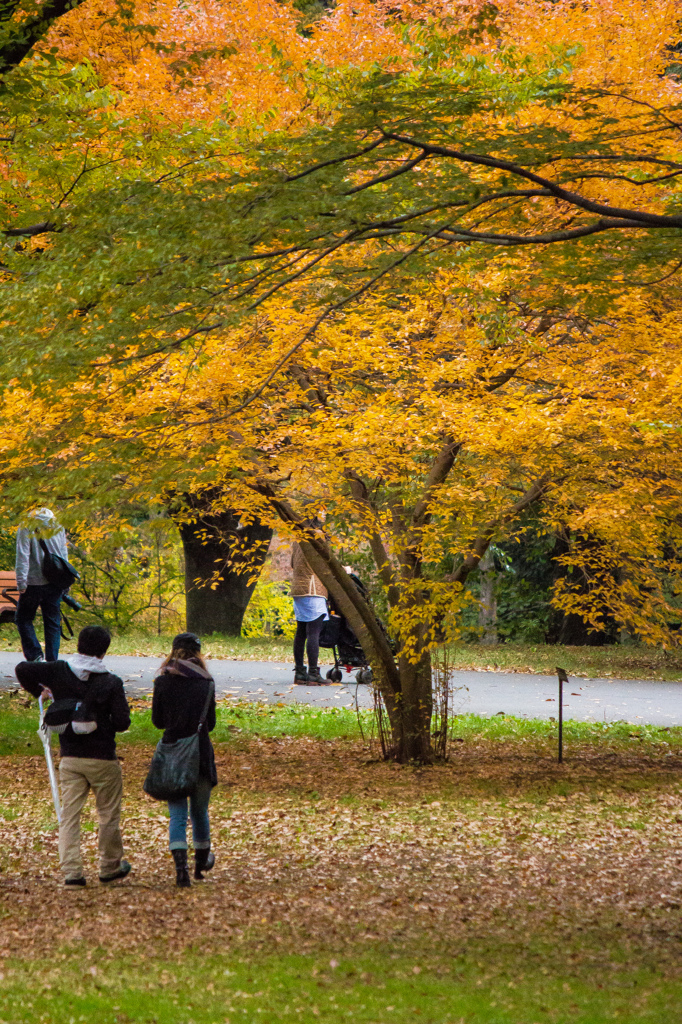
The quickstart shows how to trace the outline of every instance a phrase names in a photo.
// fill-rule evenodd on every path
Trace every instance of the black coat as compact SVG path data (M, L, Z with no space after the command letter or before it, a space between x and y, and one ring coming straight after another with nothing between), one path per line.
M152 708L152 721L155 727L164 730L162 741L171 743L178 739L193 735L197 730L212 679L199 665L188 661L172 662L154 681ZM214 753L209 734L215 728L216 720L215 692L210 702L204 726L199 735L200 757L200 775L209 780L214 787L217 783L217 776Z
M66 661L50 662L23 662L17 665L15 670L17 678L23 688L35 697L39 697L43 687L49 688L55 700L71 698L85 701L98 726L94 732L82 735L74 734L70 723L59 737L61 755L65 757L90 758L100 760L117 760L115 733L126 731L130 726L130 714L122 680L117 676L107 672L91 673L87 681L83 681L74 674Z

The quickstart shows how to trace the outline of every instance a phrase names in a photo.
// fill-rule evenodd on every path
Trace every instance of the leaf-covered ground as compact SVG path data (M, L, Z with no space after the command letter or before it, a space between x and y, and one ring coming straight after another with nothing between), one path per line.
M123 747L125 784L124 835L134 872L129 879L107 889L96 882L94 813L87 813L84 837L90 886L78 892L64 891L56 870L56 834L41 757L4 757L0 787L0 950L5 965L0 998L0 1021L200 1022L354 1020L376 1024L399 1020L444 1022L665 1021L682 1019L682 756L677 742L626 733L571 743L564 766L557 765L549 733L515 732L511 721L496 732L470 729L453 748L450 762L429 769L377 763L360 741L235 733L218 747L220 784L210 805L218 862L210 878L186 892L173 888L164 809L140 792L151 746L130 741Z

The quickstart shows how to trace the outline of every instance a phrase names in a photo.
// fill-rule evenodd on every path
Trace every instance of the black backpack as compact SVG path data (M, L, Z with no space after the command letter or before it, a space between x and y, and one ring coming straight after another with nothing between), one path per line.
M63 590L67 590L80 578L80 574L66 559L50 550L42 538L39 542L43 552L43 558L42 571L47 581Z

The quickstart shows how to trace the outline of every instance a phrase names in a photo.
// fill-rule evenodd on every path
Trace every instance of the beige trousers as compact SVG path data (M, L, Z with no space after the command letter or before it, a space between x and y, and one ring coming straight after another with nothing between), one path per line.
M88 758L62 757L59 768L62 809L61 821L59 829L59 849L60 867L66 879L80 878L83 870L80 848L80 827L81 813L91 788L94 792L99 821L100 875L112 874L118 869L123 852L120 824L120 814L122 794L122 776L120 762Z

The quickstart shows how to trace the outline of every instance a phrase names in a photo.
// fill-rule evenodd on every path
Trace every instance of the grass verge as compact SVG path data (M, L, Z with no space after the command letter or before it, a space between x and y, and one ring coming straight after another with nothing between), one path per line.
M532 970L537 951L520 952L502 947L449 955L428 950L364 951L355 957L313 956L184 956L171 963L146 956L113 960L88 949L68 963L9 964L0 983L0 1015L12 1024L76 1024L83 1021L104 1024L229 1024L233 1022L333 1024L417 1021L421 1024L530 1024L547 1021L556 1024L595 1024L611 1020L633 1024L661 1024L678 1019L676 1008L682 1001L682 981L663 977L654 968L625 971L621 950L613 949L607 976L563 962L552 973Z
M374 726L372 711L362 710L359 718L354 710L341 707L322 708L309 705L291 704L234 703L230 701L218 703L216 728L212 734L214 745L234 745L253 737L306 737L323 741L346 740L371 740ZM488 718L472 714L457 715L451 726L452 743L515 742L545 755L553 751L557 737L556 722L497 715ZM655 751L661 754L682 750L682 727L665 727L650 725L633 725L623 721L611 723L586 723L568 719L564 723L564 742L569 750L571 743L583 745L588 744ZM0 756L37 754L43 747L37 735L38 710L36 701L20 694L0 693ZM132 701L132 725L128 732L119 736L121 748L156 744L160 734L152 725L149 700Z

